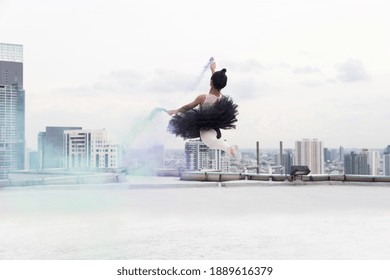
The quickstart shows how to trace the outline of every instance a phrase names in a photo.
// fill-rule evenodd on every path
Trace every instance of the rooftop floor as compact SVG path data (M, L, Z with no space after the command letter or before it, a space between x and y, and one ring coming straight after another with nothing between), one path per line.
M66 185L0 188L0 259L159 259L279 259L390 259L390 247L388 239L390 232L390 189L387 184L377 183L281 182L231 181L222 183L210 182L181 181L177 178L163 177L130 177L125 182L113 184Z

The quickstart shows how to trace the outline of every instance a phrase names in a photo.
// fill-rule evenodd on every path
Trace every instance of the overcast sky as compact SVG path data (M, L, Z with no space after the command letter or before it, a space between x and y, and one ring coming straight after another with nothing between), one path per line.
M242 147L254 147L257 140L262 147L277 148L281 140L285 147L294 147L294 141L306 138L318 138L324 142L325 147L383 148L390 144L390 131L387 126L390 116L390 20L386 0L243 0L239 1L119 0L49 0L0 0L0 42L24 45L24 87L26 91L26 138L28 147L36 149L37 134L48 126L79 126L90 129L105 129L117 143L139 145L146 142L162 143L169 147L183 148L185 142L165 132L169 117L162 113L145 129L139 127L155 107L175 109L191 101L199 94L208 92L209 72L197 83L198 78L210 57L214 55L218 68L227 68L228 84L223 93L232 96L239 106L239 119L236 130L223 132L225 139Z

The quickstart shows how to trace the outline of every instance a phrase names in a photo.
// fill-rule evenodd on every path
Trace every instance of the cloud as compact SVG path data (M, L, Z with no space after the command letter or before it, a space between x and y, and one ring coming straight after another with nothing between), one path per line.
M99 90L107 90L126 93L167 93L172 92L187 91L189 86L195 78L189 74L173 71L166 69L159 69L147 73L130 70L118 70L101 77L101 79L94 84L92 88Z
M302 67L297 67L292 70L294 74L312 74L321 73L321 70L319 68L310 66L304 66Z
M239 102L245 100L254 100L260 96L264 97L269 95L270 87L268 83L263 82L259 82L257 79L248 77L249 78L242 78L238 80L232 81L223 92L228 95L231 95L235 100Z
M246 59L248 60L240 61L241 62L233 61L227 61L226 63L228 71L230 70L235 71L246 73L249 72L254 72L265 71L270 70L270 67L266 65L255 59Z
M352 82L363 81L369 79L369 76L362 61L355 59L350 59L345 62L340 64L337 64L335 67L338 72L337 76L340 81L345 82Z
M161 69L150 73L150 75L146 80L144 89L150 92L159 93L185 92L190 90L192 86L195 90L198 85L193 83L198 79L197 74L192 75L181 72L178 72L165 69Z
M134 89L138 90L143 84L147 76L143 73L135 70L126 69L124 70L116 70L111 72L106 75L102 75L96 83L93 86L94 89L101 90L112 90L121 91L125 89Z
M300 83L303 85L309 87L319 87L323 85L323 82L319 80L306 80Z
M71 87L63 87L52 90L49 95L55 94L56 98L53 102L61 100L70 100L78 104L82 100L90 100L90 98L101 100L107 98L121 100L155 100L160 101L164 99L168 96L174 97L181 94L191 92L190 85L194 85L194 82L199 74L179 72L166 69L155 70L148 72L137 71L129 69L118 70L102 75L94 82L90 84L75 85ZM202 85L209 82L202 79ZM198 90L198 88L194 88L191 90Z

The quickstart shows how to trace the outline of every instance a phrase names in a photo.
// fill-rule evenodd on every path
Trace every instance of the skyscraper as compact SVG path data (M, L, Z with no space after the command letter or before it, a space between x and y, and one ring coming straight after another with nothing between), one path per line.
M23 88L23 46L21 45L0 43L0 178L6 178L9 171L24 169L25 147L25 92Z
M200 140L191 140L185 143L186 167L187 170L199 170L208 169L219 170L224 172L228 172L230 165L230 161L227 155L223 151L215 149L211 149Z
M367 150L362 150L362 152L358 154L352 151L351 153L344 156L344 173L347 174L368 175L370 174L370 167L368 163L368 154Z
M330 162L331 160L331 154L330 149L326 148L324 148L324 161L326 162Z
M312 174L324 174L324 151L323 142L316 139L304 139L301 141L295 141L295 165L304 165L308 166Z
M39 169L56 168L64 168L64 157L63 153L64 147L64 130L81 130L81 127L46 127L46 131L38 133L38 151Z
M108 140L106 130L64 130L64 168L115 168L119 167L120 158L118 146L110 144Z
M339 149L339 162L343 162L344 160L344 158L345 150L343 146L340 146Z
M290 174L291 170L291 168L293 165L293 152L290 150L285 150L284 155L283 153L283 157L284 173L286 174Z
M389 145L385 148L384 152L383 159L383 175L390 176L390 145Z
M368 162L370 170L369 169L369 174L372 175L379 175L380 173L380 160L381 160L380 156L380 152L376 150L368 150Z

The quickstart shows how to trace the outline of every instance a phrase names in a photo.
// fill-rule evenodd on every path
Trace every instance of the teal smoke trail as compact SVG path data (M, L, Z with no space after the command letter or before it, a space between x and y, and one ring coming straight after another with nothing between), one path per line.
M214 62L214 58L212 57L211 57L206 65L204 66L202 71L196 79L194 83L190 88L191 91L195 90L200 83L204 75L209 68L212 63Z
M153 120L159 113L163 112L167 112L167 110L163 108L157 107L151 111L147 117L135 123L131 129L130 142L128 143L132 143L144 130L150 126Z
M158 114L162 112L167 112L167 110L163 108L158 107L154 109L153 109L147 118L149 121L153 119L154 119L154 117Z
M135 140L139 140L141 135L150 127L155 128L156 123L155 120L158 115L163 112L168 113L166 109L157 107L152 110L147 116L136 121L136 122L130 129L130 134L126 138L127 146L126 148L127 150L122 159L122 164L128 168L127 173L134 175L154 175L154 169L158 161L158 156L151 152L149 148L137 148L133 146ZM147 137L149 138L160 137L154 133L149 131ZM149 145L148 143L145 144Z

